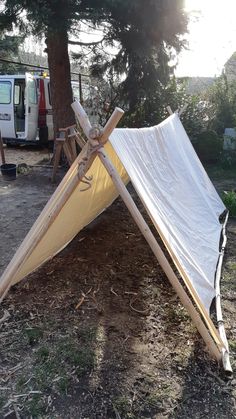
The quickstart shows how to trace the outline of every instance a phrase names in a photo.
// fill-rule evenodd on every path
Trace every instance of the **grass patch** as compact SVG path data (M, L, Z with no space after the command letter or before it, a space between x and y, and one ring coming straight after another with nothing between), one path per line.
M117 416L121 417L125 419L134 419L134 416L132 412L132 407L129 399L125 396L119 396L115 398L114 398L112 402L113 408Z
M236 341L230 340L229 339L229 344L231 351L236 352Z
M77 372L79 375L83 373L92 369L94 365L94 353L92 349L86 346L78 348L78 347L79 346L72 341L70 342L64 342L58 346L58 355L59 357L59 353L62 358L63 356L64 361L72 367L76 367Z
M217 165L205 165L205 169L207 172L210 178L215 180L234 179L235 179L236 173L236 168L234 167L227 168L221 167L223 166L219 164Z
M225 205L229 211L230 215L232 216L236 216L236 192L232 191L226 191L228 192L224 192L224 194L222 198Z
M92 348L87 346L87 341L84 345L80 342L75 341L70 338L63 338L52 347L41 346L34 354L35 359L34 366L34 377L35 387L42 391L53 390L53 389L60 393L66 393L73 379L72 370L77 376L81 376L91 371L94 366L95 358L94 353Z
M5 403L5 399L1 396L0 397L0 409L2 409Z
M96 328L94 327L87 327L89 328L84 328L78 331L78 335L79 339L83 341L84 342L88 342L90 343L95 341L96 339Z
M43 336L43 332L40 328L34 327L36 328L28 328L24 330L24 334L27 338L29 345L33 346L34 345L38 343Z
M46 411L46 404L42 398L41 399L40 395L34 395L26 402L25 407L25 413L27 413L30 417L31 418L42 418L44 414Z

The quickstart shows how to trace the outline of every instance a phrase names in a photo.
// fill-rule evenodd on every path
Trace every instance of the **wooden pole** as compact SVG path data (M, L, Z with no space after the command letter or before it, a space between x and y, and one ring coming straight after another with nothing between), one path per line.
M0 132L0 150L1 154L2 164L5 164L6 163L4 150L3 139L2 141L1 130Z
M170 116L171 114L172 116L173 112L170 106L168 105L166 108Z
M190 299L180 283L164 254L157 242L151 231L131 197L115 168L109 160L103 148L98 150L98 155L113 181L115 185L138 227L148 243L161 266L179 297L182 303L188 312L211 353L218 361L222 358L221 351L216 344L205 325Z
M124 111L120 108L116 107L110 118L103 129L101 138L99 139L99 143L101 144L105 144L105 143L109 137L112 132L114 128L114 126L116 126L122 117L124 113Z
M223 342L224 342L225 348L222 359L223 363L223 366L226 372L231 373L232 373L232 368L230 363L229 354L229 348L227 339L225 331L221 305L220 282L222 266L225 248L227 242L226 229L229 213L227 213L223 226L222 231L223 241L219 258L218 263L216 274L215 288L216 292L216 311L217 321L219 333Z
M71 106L75 113L79 121L81 127L87 138L90 139L90 131L92 128L88 117L82 106L79 101L74 101Z

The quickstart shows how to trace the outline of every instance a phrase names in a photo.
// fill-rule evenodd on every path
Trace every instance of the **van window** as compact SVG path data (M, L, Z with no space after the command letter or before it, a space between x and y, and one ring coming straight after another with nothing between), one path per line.
M20 93L21 89L19 85L15 85L14 88L14 103L15 105L19 105L20 101Z
M10 104L11 100L11 83L7 81L0 81L0 103L3 104Z
M28 88L29 102L32 104L37 104L37 98L36 85L34 80L29 80L28 83Z

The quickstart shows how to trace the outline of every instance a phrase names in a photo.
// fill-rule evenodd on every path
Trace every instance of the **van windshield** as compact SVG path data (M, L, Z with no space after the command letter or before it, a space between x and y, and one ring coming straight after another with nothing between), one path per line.
M3 104L10 104L11 100L11 83L7 81L0 81L0 103Z

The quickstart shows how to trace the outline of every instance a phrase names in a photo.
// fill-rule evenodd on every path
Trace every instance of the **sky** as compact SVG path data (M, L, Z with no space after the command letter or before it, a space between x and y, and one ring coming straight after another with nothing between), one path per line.
M226 61L236 49L236 0L185 0L185 7L187 11L191 13L190 22L188 28L189 32L187 39L189 43L188 50L183 51L178 58L179 63L175 72L177 76L214 76L220 74Z
M190 19L188 27L189 32L186 36L188 43L188 49L180 53L178 57L178 64L175 73L178 76L216 76L220 74L226 61L236 50L236 0L185 0L185 7L187 12L190 13ZM35 52L41 54L46 45L37 42L37 46L30 38L25 44L26 50L32 50L32 44ZM92 39L90 39L88 34L86 35L86 41L96 40L101 37L101 32L95 33L91 33Z

